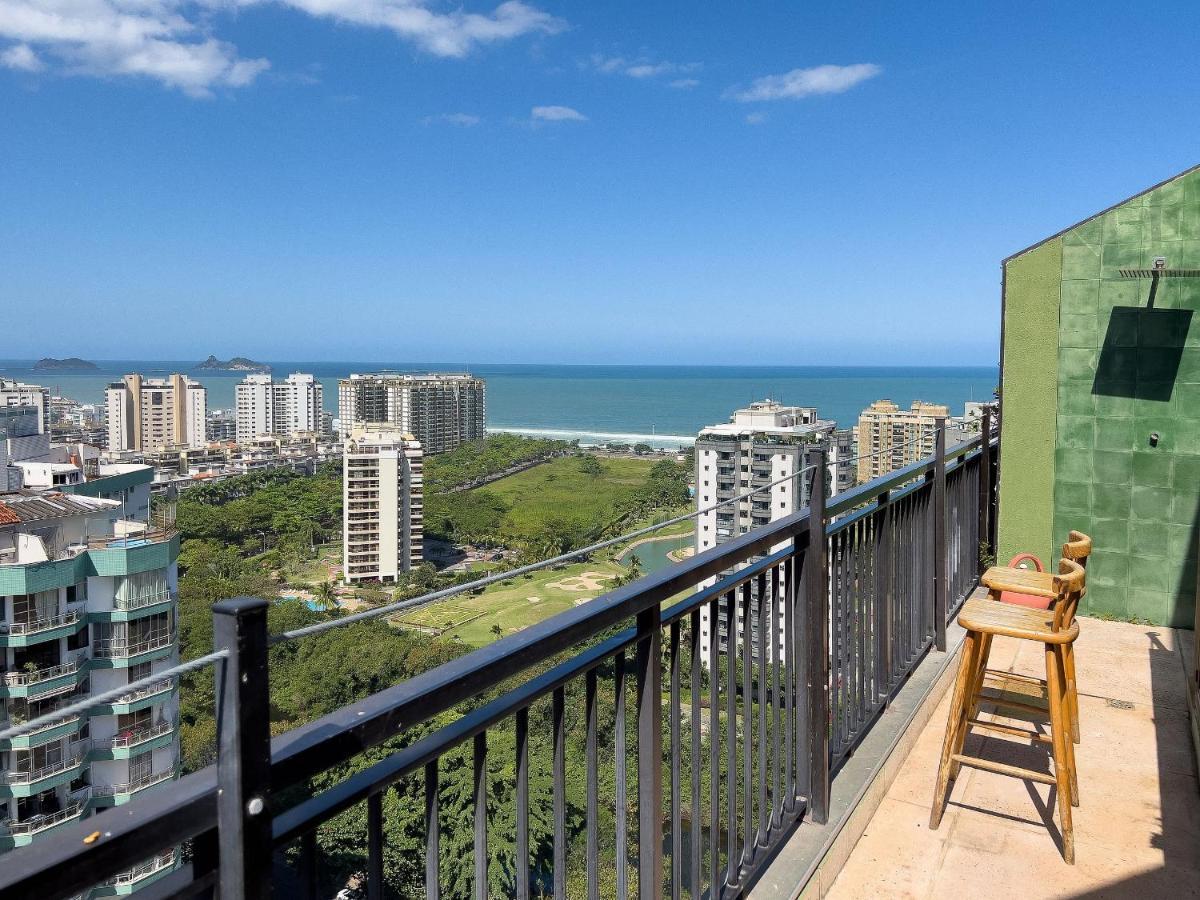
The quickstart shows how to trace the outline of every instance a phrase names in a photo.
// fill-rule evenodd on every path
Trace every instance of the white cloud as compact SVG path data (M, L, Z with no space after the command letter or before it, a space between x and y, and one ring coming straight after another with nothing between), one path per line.
M587 117L571 107L553 105L551 106L534 106L531 111L531 119L538 121L575 121L582 122L587 121Z
M0 52L0 65L12 69L30 72L40 71L44 66L41 60L27 44L17 44Z
M470 127L478 125L483 120L479 116L463 113L443 113L436 116L428 116L421 120L426 125L434 124L439 122L464 127Z
M752 125L756 125L763 124L767 119L766 113L756 112L745 115L745 123Z
M846 66L826 65L804 69L795 69L783 74L762 77L753 81L748 88L730 88L725 95L741 102L754 102L784 99L800 99L814 95L841 93L881 73L882 69L878 65L866 63Z
M607 57L600 54L592 54L585 68L590 67L603 74L622 74L637 79L648 79L666 75L678 75L698 72L702 66L698 63L679 64L666 61L656 61L643 57L636 60L632 60L619 56ZM692 87L699 83L693 79L679 79L686 84L671 83L673 87Z
M566 28L565 22L520 0L505 0L489 14L467 13L457 9L447 12L433 11L425 0L278 0L281 4L313 15L360 26L385 28L436 56L462 58L479 46L512 39L532 33L555 34ZM238 5L247 6L270 0L234 0Z
M700 83L699 79L691 78L682 78L674 80L669 83L669 86L676 89L688 90L697 87Z
M565 28L565 22L519 0L507 0L487 13L469 13L456 8L445 12L431 8L434 0L0 0L0 38L18 42L1 53L0 64L30 70L51 61L68 73L107 77L135 75L149 77L194 96L209 96L215 88L246 86L271 65L266 59L242 58L235 46L212 35L212 17L223 11L272 1L313 16L366 27L386 29L435 56L459 58L479 47L534 33L553 34Z

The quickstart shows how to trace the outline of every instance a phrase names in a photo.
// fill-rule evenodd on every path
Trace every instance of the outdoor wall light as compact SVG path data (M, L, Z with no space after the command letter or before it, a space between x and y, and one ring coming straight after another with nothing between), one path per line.
M1149 436L1149 443L1151 447L1157 447L1160 439L1160 436L1158 432L1152 432Z

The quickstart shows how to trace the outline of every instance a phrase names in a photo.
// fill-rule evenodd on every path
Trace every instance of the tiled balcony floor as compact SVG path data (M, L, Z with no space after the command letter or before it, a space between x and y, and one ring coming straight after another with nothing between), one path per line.
M1081 618L1081 635L1076 646L1080 698L1081 742L1076 748L1081 804L1074 812L1076 865L1061 861L1055 788L964 767L953 789L939 830L929 831L929 813L951 694L945 696L826 896L838 900L854 898L1117 898L1200 897L1200 796L1189 730L1184 669L1177 642L1192 639L1192 633ZM1045 745L991 734L973 737L966 751L1028 768L1052 771ZM1044 677L1041 645L996 638L990 667Z

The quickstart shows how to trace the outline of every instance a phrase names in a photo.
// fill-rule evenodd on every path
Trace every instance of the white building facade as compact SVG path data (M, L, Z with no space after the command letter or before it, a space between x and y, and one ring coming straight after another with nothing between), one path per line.
M201 447L206 441L207 391L201 384L183 375L173 374L165 379L147 379L137 374L130 374L106 388L108 447L110 451L148 451L177 447Z
M836 423L820 419L815 408L784 406L766 399L734 412L729 423L707 427L699 433L695 446L697 508L701 510L777 481L781 482L745 498L698 514L695 538L695 553L703 553L740 535L798 511L808 504L812 474L804 474L806 452L817 444L826 449L828 494L837 492L838 444L831 439ZM717 639L721 653L727 649L726 604L723 598L718 604L718 622L712 622L707 604L701 610L701 651L707 656L712 641ZM752 644L757 655L757 596L752 604ZM746 628L740 603L734 613L739 639ZM774 618L781 636L786 633L782 609ZM771 553L786 548L787 541L771 547ZM701 589L716 582L714 578L701 585Z
M6 379L0 379L0 408L32 406L36 408L41 422L41 433L50 432L51 397L49 388Z
M0 725L7 726L50 714L93 693L117 689L171 667L177 662L176 613L178 535L123 517L120 502L92 497L22 492L0 495ZM83 713L65 716L36 731L0 742L0 853L40 841L63 825L130 802L147 791L162 790L179 774L179 707L176 680L165 678ZM92 892L94 896L129 892L164 876L179 864L176 847L148 847L145 862Z
M378 373L374 374L352 374L349 378L339 380L339 420L343 434L349 434L356 426L375 423L387 424L399 431L413 435L427 454L446 452L460 445L486 436L486 382L467 373L440 373L418 374Z
M403 573L420 564L423 552L423 506L422 447L411 435L380 426L364 426L353 429L343 448L343 498L344 580L348 583L368 581L393 582Z
M284 380L276 382L270 374L256 373L247 376L236 388L236 441L241 442L264 436L289 437L299 433L322 433L323 386L312 374L293 373Z

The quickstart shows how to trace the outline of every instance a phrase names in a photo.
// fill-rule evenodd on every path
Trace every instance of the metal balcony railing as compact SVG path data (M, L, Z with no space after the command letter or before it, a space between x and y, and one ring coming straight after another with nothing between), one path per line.
M89 792L85 790L72 795L62 809L53 813L36 815L22 821L6 820L0 823L0 831L13 836L32 835L81 816L86 807Z
M946 451L941 428L935 454L827 501L825 477L812 477L811 505L272 739L267 662L269 646L472 589L468 585L267 637L267 600L225 600L214 606L215 653L178 667L178 671L217 664L218 763L133 801L125 815L108 819L102 840L87 844L90 822L69 823L35 848L13 850L0 869L0 900L36 894L70 895L143 860L146 847L191 840L206 850L162 881L161 896L183 896L215 883L243 897L268 894L275 850L299 843L305 872L296 882L306 897L318 895L318 826L361 803L367 805L363 865L372 895L384 893L384 793L396 784L407 797L424 798L426 893L439 897L444 828L466 829L454 835L456 873L466 872L476 896L566 893L568 846L582 863L579 893L599 897L602 875L646 898L682 893L714 898L748 893L781 842L806 820L826 822L834 775L929 648L946 649L946 626L979 577L981 547L994 546L997 442L985 420L983 435ZM441 759L466 751L473 772L468 803L445 814ZM314 779L386 742L396 742L378 760L328 788L308 793ZM586 774L583 807L568 814L568 720L583 748L571 765ZM498 811L515 849L503 871L493 870L488 828ZM530 719L533 706L549 715L547 759L531 760ZM798 476L826 472L824 451L814 446ZM547 852L531 853L532 822L546 822ZM513 748L513 766L491 764L497 745ZM702 616L717 639L700 648ZM478 581L489 584L529 570L520 568Z
M176 851L172 849L157 856L152 859L130 869L104 882L105 885L118 886L128 886L136 883L174 865L176 861Z
M91 745L90 741L82 740L70 744L65 748L62 759L34 769L11 769L0 772L0 784L11 785L28 785L62 773L81 766Z
M176 725L168 721L164 721L150 727L137 728L124 731L116 735L107 742L107 748L114 750L131 748L150 741L160 736L172 733Z
M177 772L173 769L168 769L157 773L150 773L128 782L94 786L92 788L93 795L97 797L109 797L121 794L132 794L176 777Z
M173 538L177 532L172 528L149 528L141 531L132 532L126 535L94 537L88 539L87 543L88 549L128 549L149 544L166 542Z
M130 704L145 698L170 691L173 686L173 679L168 678L142 688L121 695L113 701L116 704Z
M141 596L129 598L117 598L114 602L115 609L122 611L132 611L165 602L169 601L173 598L169 589L164 589L159 591L151 592Z
M12 636L29 636L75 624L80 620L80 614L78 610L73 610L51 617L21 622L0 623L0 634L6 634Z
M131 640L123 638L98 639L94 641L92 651L95 658L127 658L173 645L175 638L174 632L162 632Z
M20 686L30 686L76 673L79 669L79 660L72 660L55 666L29 671L12 671L3 673L3 682L5 686L13 687Z

